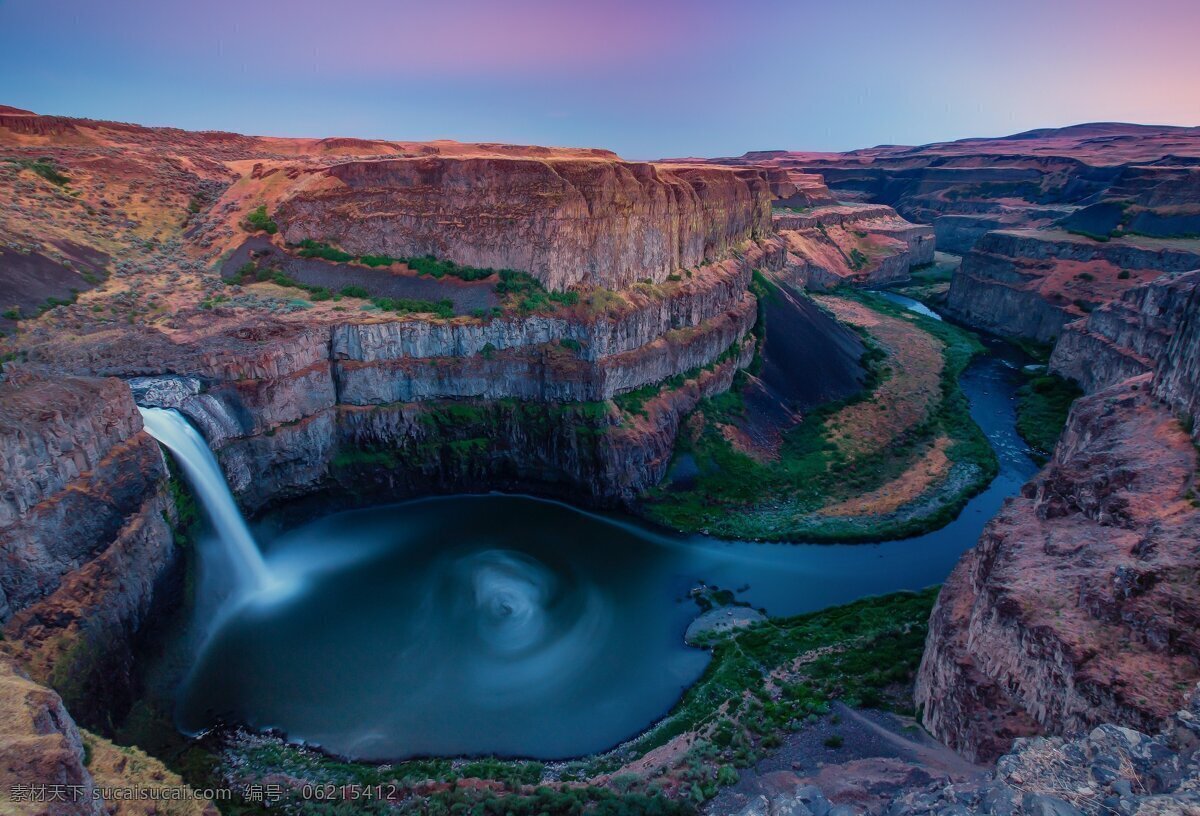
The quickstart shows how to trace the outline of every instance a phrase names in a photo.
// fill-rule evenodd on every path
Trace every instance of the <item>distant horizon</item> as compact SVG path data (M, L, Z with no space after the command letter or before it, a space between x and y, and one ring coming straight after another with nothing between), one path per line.
M1200 126L1200 52L1192 40L1200 25L1200 6L1186 0L1144 0L1132 14L1119 0L1012 0L1004 4L917 0L902 6L877 0L842 5L786 0L748 0L735 6L718 0L599 0L584 4L523 0L499 4L481 0L345 0L334 8L318 0L249 4L226 0L200 4L147 4L131 0L85 5L66 0L0 0L0 99L36 112L278 137L314 134L424 141L493 142L610 149L625 157L730 156L765 149L841 152L888 144L911 146L1095 122L1153 122L1168 126Z
M149 129L173 129L201 133L228 133L255 138L306 139L349 138L396 143L429 143L442 141L463 144L496 144L531 147L608 150L629 161L655 162L694 158L698 159L733 158L753 153L787 152L840 154L893 147L898 148L916 148L967 141L1003 140L1038 131L1059 131L1082 127L1110 125L1129 126L1152 129L1200 129L1200 125L1188 125L1110 120L1077 122L1064 125L1035 127L1009 133L994 135L972 135L915 144L894 142L886 142L838 150L815 149L802 146L778 147L753 147L734 153L703 155L666 155L655 157L635 157L627 156L602 144L556 144L525 142L509 142L496 139L463 139L452 136L442 136L430 138L412 138L401 135L363 135L332 131L325 133L257 133L225 128L185 127L176 124L138 121L113 117L38 110L0 100L0 108L8 108L42 116L50 116L137 126Z

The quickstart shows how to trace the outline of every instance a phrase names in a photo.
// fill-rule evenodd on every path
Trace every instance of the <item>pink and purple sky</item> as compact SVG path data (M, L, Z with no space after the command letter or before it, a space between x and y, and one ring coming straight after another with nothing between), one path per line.
M907 2L775 0L540 0L411 2L407 0L206 0L199 2L0 0L0 103L49 113L268 135L367 137L507 142L608 147L630 158L737 154L753 149L842 150L884 143L921 143L1094 121L1200 125L1200 4L1193 0L911 0Z

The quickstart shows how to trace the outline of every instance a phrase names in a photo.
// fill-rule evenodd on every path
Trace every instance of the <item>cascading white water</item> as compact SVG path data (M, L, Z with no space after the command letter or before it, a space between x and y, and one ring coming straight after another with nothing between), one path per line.
M227 482L213 454L202 436L183 415L174 410L139 406L146 431L172 453L181 466L215 532L241 593L249 593L271 586L273 582L264 560L236 504Z

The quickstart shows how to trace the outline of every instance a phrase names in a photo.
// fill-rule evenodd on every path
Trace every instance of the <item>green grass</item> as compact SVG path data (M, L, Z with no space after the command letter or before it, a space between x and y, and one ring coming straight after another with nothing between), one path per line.
M354 255L335 248L325 242L318 242L311 239L304 239L298 244L297 255L306 258L318 258L333 262L344 263L355 259Z
M699 366L656 383L652 383L614 397L611 401L621 410L628 415L647 416L646 405L664 391L671 391L682 387L685 382L695 379L705 372L713 371L740 353L744 338L739 338L717 357L705 366Z
M838 699L852 706L879 707L908 712L912 708L908 691L923 652L928 618L937 594L936 587L913 593L907 592L868 598L847 605L787 618L776 618L718 637L711 644L714 658L699 681L687 691L670 715L632 744L635 756L653 750L677 735L711 725L716 727L718 743L724 742L721 731L737 732L739 724L762 738L774 731L792 730L807 717L828 713L830 701ZM804 678L784 685L782 698L775 700L765 693L764 682L773 670L803 654L820 650L829 650L806 665ZM736 708L747 691L760 705L749 704L746 722L724 724L721 707Z
M430 313L442 318L451 318L454 314L454 305L451 299L445 298L435 301L405 298L373 297L370 302L383 311L389 311L401 314L416 313Z
M942 305L958 264L953 262L936 260L910 269L910 280L888 287L894 291L907 296L935 308Z
M1033 458L1041 464L1048 460L1065 426L1072 404L1083 393L1077 384L1054 373L1033 377L1018 390L1017 419L1016 427L1018 432L1033 449Z
M298 289L306 293L310 301L317 302L339 300L343 297L355 297L368 299L375 308L400 314L432 314L441 318L454 317L454 303L449 297L436 301L420 299L380 297L371 297L369 292L362 286L345 286L336 294L325 287L306 284L292 278L281 271L257 268L253 263L249 262L239 269L231 279L233 283L244 284L255 281L270 281L280 286ZM207 307L213 306L214 300Z
M269 234L273 235L278 232L278 224L267 214L265 205L261 205L248 214L243 224L244 228L250 232L264 231Z
M42 303L38 305L36 313L32 315L26 315L19 306L14 306L4 311L0 316L15 321L39 316L56 307L73 305L77 300L78 292L71 288L69 297L61 298L53 296L49 297Z
M356 261L372 268L391 266L400 262L419 274L439 279L448 276L467 281L483 280L495 274L497 270L460 265L453 261L439 259L432 255L408 257L395 257L383 254L372 254L357 256L334 247L327 243L306 238L295 245L297 255L307 258L318 258L337 263L346 263Z
M60 172L53 158L44 157L36 159L27 159L9 158L4 160L23 169L29 170L54 185L65 188L70 181L69 177Z
M395 257L384 255L372 255L356 256L322 242L306 239L295 245L298 256L309 258L320 258L328 261L342 263L356 261L371 267L388 266L395 263L403 263L419 274L436 278L453 277L466 281L477 281L497 277L495 291L502 297L507 308L524 313L554 310L561 306L573 306L579 302L579 293L574 291L548 292L537 279L525 272L508 269L479 268L458 264L454 261L438 259L431 255L412 257ZM412 304L418 302L391 299L375 298L373 302L385 310L400 311L422 311L415 308L394 308L394 304ZM369 297L367 290L360 286L343 288L342 293L351 296L347 290L353 289L356 297ZM482 319L495 315L482 310L476 315Z
M537 279L527 273L510 270L501 270L499 274L500 280L496 287L496 292L504 298L506 305L521 312L549 311L561 306L573 306L579 302L579 294L573 291L557 292L548 292Z
M676 455L690 454L700 472L687 488L675 488L668 482L646 493L641 508L646 516L673 529L705 532L725 537L776 540L837 541L871 541L915 535L950 523L969 499L987 485L999 470L995 452L969 414L969 406L957 381L969 361L984 348L973 335L950 324L915 315L881 298L867 293L845 293L881 312L909 319L945 343L943 372L940 380L941 398L924 422L912 428L886 448L850 461L829 441L827 423L843 407L873 397L874 389L890 374L883 351L866 338L868 350L861 361L869 373L863 390L853 397L812 410L802 423L784 433L778 460L760 461L732 447L718 426L736 423L745 408L739 388L702 402L698 407L705 417L705 426L694 443L686 433L677 438ZM931 508L912 515L881 518L870 524L844 519L808 520L806 515L831 502L872 490L903 473L937 436L944 434L952 441L946 453L953 463L971 467L969 481ZM625 397L633 401L643 396L635 392Z

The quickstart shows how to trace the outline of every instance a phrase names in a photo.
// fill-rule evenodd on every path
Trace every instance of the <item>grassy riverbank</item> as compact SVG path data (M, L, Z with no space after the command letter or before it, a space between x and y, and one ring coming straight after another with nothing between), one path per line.
M816 298L817 302L863 334L869 349L863 360L870 373L860 394L812 411L796 426L783 432L778 450L764 453L745 444L738 430L745 408L741 387L702 402L677 441L676 462L688 462L686 478L676 466L662 485L645 495L642 510L652 520L678 530L697 531L732 538L771 540L862 541L910 536L940 527L952 520L970 497L985 488L998 470L993 450L971 417L958 381L966 365L984 348L972 334L955 326L917 315L869 293L849 291Z

